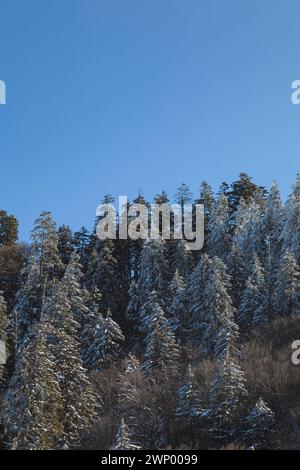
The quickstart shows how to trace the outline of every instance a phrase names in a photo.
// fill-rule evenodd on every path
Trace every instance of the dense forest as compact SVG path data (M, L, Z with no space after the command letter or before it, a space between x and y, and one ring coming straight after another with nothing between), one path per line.
M300 368L292 363L292 343L300 338L300 175L296 180L290 196L283 203L276 183L269 189L256 185L248 175L242 173L237 181L230 184L223 183L216 195L206 181L201 184L199 193L195 198L185 183L177 190L174 201L180 204L203 203L205 211L205 245L201 251L189 251L184 240L99 240L96 235L96 223L91 233L84 227L74 233L67 225L57 227L50 212L42 212L34 223L30 244L18 243L18 220L4 210L0 211L0 340L4 343L7 357L0 362L1 448L6 449L228 449L300 448ZM164 191L153 199L158 204L169 202L168 195ZM140 193L134 202L149 204ZM113 202L113 197L105 195L104 202Z

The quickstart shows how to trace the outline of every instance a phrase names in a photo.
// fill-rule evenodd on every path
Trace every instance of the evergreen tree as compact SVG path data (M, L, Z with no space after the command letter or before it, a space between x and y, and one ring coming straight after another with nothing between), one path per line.
M166 249L164 241L160 239L156 240L150 240L144 242L141 258L141 268L138 285L141 298L141 302L145 302L149 295L154 289L160 296L160 302L166 307L169 301L169 291L168 287L169 272L169 268L166 256Z
M87 328L83 334L83 343L85 346L83 357L85 365L89 370L96 369L101 369L113 366L123 355L124 349L124 336L118 324L112 319L109 310L104 318L96 305L94 307L93 316L88 324Z
M249 413L245 420L245 428L244 440L247 446L253 449L259 449L267 446L270 435L274 427L275 421L275 416L273 412L267 405L261 397Z
M300 174L298 174L296 180L292 193L289 197L285 205L284 212L284 221L281 235L282 241L282 252L284 253L288 250L293 252L295 256L298 263L300 262L300 233L299 229L300 223Z
M188 335L192 342L199 344L199 342L202 338L205 329L207 325L207 319L203 308L204 300L204 290L208 282L211 263L211 260L206 253L200 257L199 262L190 277L187 288L187 295L189 299L190 326Z
M255 254L252 265L252 272L246 283L246 287L244 291L239 311L238 317L240 325L245 329L243 330L250 329L252 324L261 324L266 322L268 317L267 302L267 295L264 271L258 258Z
M171 322L172 328L176 335L178 337L183 340L187 339L189 330L190 322L189 305L186 285L183 279L179 273L177 269L174 275L170 286L171 294L173 301L170 307L170 311L169 315Z
M224 260L230 251L231 240L230 242L229 208L227 199L223 192L221 193L216 203L212 212L208 228L209 234L207 244L208 251L211 256L217 256Z
M89 309L87 305L89 300L89 294L87 290L81 287L83 278L82 267L80 263L80 259L78 253L73 253L70 259L63 278L62 281L62 285L64 290L67 295L68 301L72 311L73 316L79 324L81 329L86 322L89 313Z
M178 405L176 409L175 416L179 418L184 418L188 421L192 421L195 417L199 417L203 412L203 407L199 391L196 384L194 374L192 370L191 365L189 363L186 375L184 384L179 389L177 394L178 396Z
M228 442L236 435L239 421L240 412L247 394L244 375L240 367L237 359L230 356L228 351L222 358L218 360L217 366L214 375L210 394L211 406L208 412L210 420L210 432L213 439Z
M31 325L40 318L40 313L44 295L40 281L40 273L38 264L34 256L30 256L27 262L21 272L20 277L20 288L16 294L15 304L11 315L9 329L12 342L16 351L21 344L22 344Z
M196 203L204 205L205 225L207 227L209 226L210 218L213 211L215 205L215 201L212 189L210 185L205 181L203 181L200 186L200 196Z
M206 274L208 280L203 287L203 295L201 320L203 325L202 329L203 331L200 341L199 350L200 354L207 354L212 353L218 357L223 356L225 347L229 339L232 340L230 344L233 349L235 348L238 335L238 328L235 322L235 311L229 294L230 280L223 262L215 256L211 261L209 268Z
M266 191L264 187L258 186L252 182L252 178L245 173L240 173L239 179L231 184L231 191L228 192L228 200L232 215L233 215L233 223L235 218L234 215L238 208L242 198L247 204L253 201L259 204L263 204L263 201L266 194Z
M63 266L58 253L58 241L56 229L56 225L50 212L43 211L40 215L38 219L35 220L34 227L31 234L33 253L37 261L39 268L40 284L43 286L50 283L54 279L60 277L63 269Z
M12 215L8 215L6 211L4 210L0 210L0 246L5 245L10 245L15 244L18 239L18 224L19 226L17 219Z
M127 425L126 424L124 419L122 419L121 422L119 429L116 435L116 441L114 445L111 449L114 450L137 450L141 449L140 447L132 443L132 437Z
M81 432L87 432L95 420L96 416L96 411L98 403L88 379L87 374L80 357L80 347L78 339L78 333L79 325L72 314L71 308L63 284L61 284L46 301L43 318L50 323L52 328L52 334L50 338L52 352L54 356L55 366L59 379L59 385L62 398L62 407L61 420L63 427L63 435L59 446L66 448L71 448L79 445Z
M157 294L152 292L148 301L146 310L148 315L144 315L144 324L148 332L145 342L145 359L143 367L146 373L150 373L156 369L165 370L171 373L176 370L177 362L179 355L179 350L174 335L161 307L157 300Z
M58 229L57 235L58 239L57 247L60 258L64 265L68 264L72 253L74 249L73 246L73 236L72 231L69 226L63 225Z
M0 385L1 385L4 379L4 366L6 362L7 358L7 354L8 346L7 342L8 338L8 328L7 309L5 301L0 292Z
M20 350L17 360L16 367L6 394L2 413L2 417L5 433L10 448L15 449L38 450L54 449L62 435L61 412L62 398L58 382L58 375L55 371L54 358L47 342L49 326L45 323L38 325L37 323L32 326L27 340Z
M296 261L294 254L288 250L282 256L277 273L277 277L272 301L274 310L279 315L292 315L300 313L300 269Z
M229 254L226 260L227 270L230 277L230 286L229 290L233 305L237 309L239 308L244 290L246 285L247 277L247 270L244 264L242 255L240 247L235 243L233 243Z

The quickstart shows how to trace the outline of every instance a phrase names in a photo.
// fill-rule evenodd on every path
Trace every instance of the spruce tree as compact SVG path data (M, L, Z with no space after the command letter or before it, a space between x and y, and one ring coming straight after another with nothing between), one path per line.
M247 395L246 384L244 374L240 367L237 357L233 357L227 352L218 362L214 374L210 394L211 406L208 412L210 423L210 433L213 439L225 442L229 442L234 438L238 428L240 413L244 403L244 400Z
M87 318L89 314L88 301L89 303L89 294L87 290L82 287L82 280L83 278L82 267L80 263L80 258L77 253L73 253L70 258L64 275L62 280L62 284L63 288L67 295L68 300L74 317L80 326L80 330L82 329L83 325L87 322Z
M252 272L247 281L239 310L238 317L239 322L244 331L251 329L251 325L262 324L266 322L268 318L267 299L267 295L264 271L258 258L255 254L254 256L252 266Z
M206 316L204 308L204 290L208 282L211 263L211 260L207 254L202 254L196 267L189 279L187 290L187 294L189 301L190 327L189 328L188 336L191 341L197 344L201 340L209 320Z
M207 246L208 252L211 256L217 256L222 259L225 260L228 255L230 251L231 242L230 235L230 227L229 220L230 216L228 202L226 196L222 193L221 193L216 203L212 212L208 228L209 234L207 242Z
M264 401L261 397L255 405L250 411L248 415L245 419L245 424L244 441L247 446L252 449L257 449L266 448L271 434L274 428L275 422L275 416L273 412Z
M45 322L41 324L36 323L30 328L30 333L21 348L17 358L16 367L4 400L2 415L4 430L9 447L13 449L40 450L54 449L61 438L63 431L61 420L62 404L62 397L59 385L58 373L55 369L54 359L47 338L51 327Z
M294 254L288 250L282 255L276 277L275 285L272 302L274 311L279 315L294 315L300 313L300 269L297 263Z
M169 312L169 316L171 323L172 328L175 333L177 337L183 340L187 339L190 324L189 305L187 293L187 288L185 283L183 279L180 275L178 270L176 270L170 285L171 297L173 300L170 306Z
M147 315L144 316L144 324L148 332L145 341L145 354L143 367L146 373L148 374L157 369L167 371L169 374L176 370L179 354L179 350L174 335L161 307L157 300L157 294L152 291L147 307Z
M74 249L73 244L73 236L72 231L69 226L63 225L58 228L57 234L58 240L57 247L59 256L64 265L68 264L72 253Z
M18 220L12 215L8 215L6 211L4 210L0 210L0 246L4 245L6 246L15 244L18 239Z
M141 449L140 447L132 443L132 437L127 425L126 424L124 419L122 418L120 426L116 435L115 442L115 443L111 449L114 450L137 450Z
M8 346L7 342L8 340L8 325L7 310L6 303L0 291L0 387L4 379L4 374L5 370L4 367L6 363L7 359Z
M55 290L46 302L43 317L51 324L52 330L52 334L50 338L52 352L53 352L56 370L58 374L60 391L62 396L62 409L61 420L63 427L63 434L60 445L66 448L72 448L78 446L82 432L87 432L95 420L96 416L97 400L87 376L87 373L80 357L80 346L78 338L79 325L72 313L67 294L62 283Z
M203 412L203 406L200 394L196 384L194 374L190 364L188 366L184 383L179 389L177 393L178 397L178 405L176 409L175 416L179 418L183 418L188 421L192 421L195 417L199 417Z
M92 318L88 325L88 329L83 332L83 343L85 347L83 355L84 363L89 370L100 369L111 367L115 364L122 358L124 351L124 343L125 339L120 327L111 317L109 310L104 318L97 306L95 306Z

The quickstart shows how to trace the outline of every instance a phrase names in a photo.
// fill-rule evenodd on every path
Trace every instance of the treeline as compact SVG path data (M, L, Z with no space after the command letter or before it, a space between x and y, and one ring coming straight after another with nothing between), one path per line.
M203 203L205 210L205 245L202 251L189 251L183 240L98 240L95 228L90 234L85 227L74 233L67 225L57 228L50 212L43 212L33 225L30 246L17 244L18 221L4 211L0 212L0 338L6 344L7 362L0 366L2 390L1 408L2 446L10 449L135 448L286 448L296 446L299 424L298 399L300 380L298 369L291 362L291 345L300 335L300 176L297 177L292 193L283 205L276 183L268 190L255 184L247 174L241 174L239 179L230 185L223 183L216 195L206 181L202 183L198 197L194 199L187 185L183 184L174 196L177 204ZM168 195L162 191L153 201L158 204L169 202ZM149 204L140 193L133 203ZM113 198L107 194L102 202L112 202Z

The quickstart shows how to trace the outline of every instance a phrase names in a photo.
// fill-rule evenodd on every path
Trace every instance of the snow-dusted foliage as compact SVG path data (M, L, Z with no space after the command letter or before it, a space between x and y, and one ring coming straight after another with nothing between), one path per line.
M8 346L7 342L8 340L8 324L7 311L7 307L1 292L0 293L0 385L4 378L4 370L5 364L7 360Z
M176 343L175 337L172 331L170 324L166 318L163 310L158 301L157 295L154 290L150 295L144 312L143 323L143 330L148 332L145 341L145 354L143 368L147 374L156 369L164 370L170 373L176 369L177 362L179 355L179 349Z
M184 383L179 389L177 393L178 397L178 404L176 409L175 416L179 418L184 418L188 420L198 417L203 413L203 405L201 400L201 396L196 384L194 374L190 363L188 366Z
M254 324L261 324L267 321L267 316L268 318L266 283L264 270L260 262L258 257L254 254L252 265L251 274L247 280L245 289L243 293L238 316L240 324L242 325L244 329Z
M126 424L124 419L122 418L120 426L116 435L114 447L113 445L112 450L138 450L141 448L140 447L132 443L132 438L128 427Z
M267 445L268 437L269 439L271 433L274 428L275 422L275 417L274 413L268 406L262 398L260 397L255 406L251 409L249 413L245 419L245 427L244 440L249 448L258 449L262 448Z
M50 212L43 212L35 222L30 246L16 244L16 221L10 227L4 212L0 210L0 346L4 345L8 357L0 363L1 418L0 429L0 448L37 450L48 449L99 448L124 450L153 449L231 448L237 446L252 449L289 446L292 434L297 440L297 391L299 387L298 369L288 360L292 342L298 338L300 313L300 175L285 205L282 200L275 182L269 192L253 183L248 175L242 174L231 186L224 182L215 196L207 183L203 181L196 201L187 185L180 185L175 199L182 209L185 203L204 203L205 227L205 243L202 250L190 251L185 241L176 239L172 216L170 239L98 240L95 228L91 235L84 227L74 233L64 224L58 230ZM155 196L155 204L165 204L170 200L164 191ZM128 207L135 203L150 205L140 193ZM106 194L103 202L110 203L114 199ZM116 233L120 231L120 219L116 218ZM115 440L113 434L121 421ZM125 215L131 223L134 217Z

